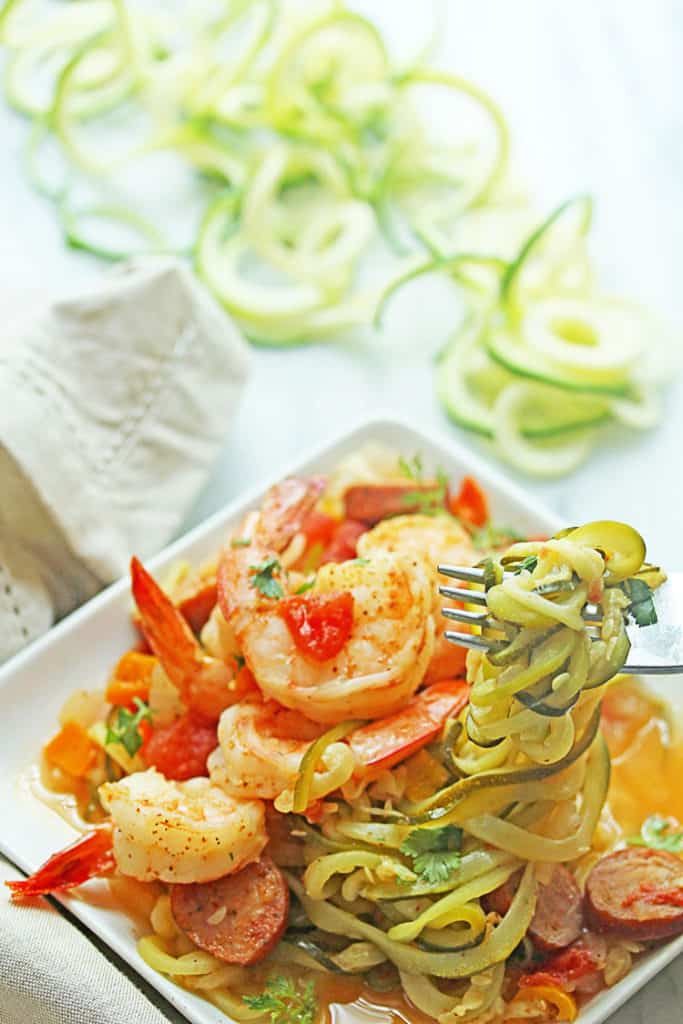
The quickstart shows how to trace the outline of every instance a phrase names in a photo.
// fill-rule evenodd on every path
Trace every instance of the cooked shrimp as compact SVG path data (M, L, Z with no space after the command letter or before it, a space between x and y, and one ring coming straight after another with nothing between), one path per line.
M313 741L320 735L323 729L297 712L284 708L272 701L262 702L251 701L237 704L223 712L218 729L219 748L212 753L207 762L212 782L234 796L253 797L274 800L293 791L303 757ZM311 800L320 799L349 780L353 772L355 760L350 747L343 743L333 743L323 753L320 770L315 772L310 793Z
M439 596L437 566L439 562L449 562L454 565L472 565L478 557L472 546L469 535L456 520L447 515L429 516L422 514L401 515L382 521L362 536L358 543L358 553L360 557L373 558L377 552L391 552L404 555L420 554L428 561L432 574L433 613L436 629L436 640L433 653L424 678L426 684L465 674L465 663L466 649L453 645L443 636L448 623L441 613L444 604L454 602Z
M101 786L99 792L102 804L110 813L114 829L113 842L115 861L120 872L142 881L160 880L165 882L194 883L210 881L234 872L258 858L267 842L264 804L259 800L237 800L215 786L206 777L180 782L168 781L153 768Z
M237 663L232 659L228 662L207 654L195 637L182 614L138 560L134 557L131 563L132 590L140 615L142 629L146 639L185 705L215 721L224 709L242 696L244 691L236 677Z
M243 656L264 694L320 723L336 723L350 717L379 718L400 708L421 683L433 652L434 630L430 572L422 558L380 553L369 562L359 561L326 564L319 570L313 587L306 599L343 594L352 596L352 619L348 636L332 657L320 660L300 650L282 613L286 603L264 596L253 587L254 557L247 548L227 550L219 568L219 600L224 613L235 629ZM263 546L259 551L265 562L270 557ZM286 581L282 577L278 582L284 597Z

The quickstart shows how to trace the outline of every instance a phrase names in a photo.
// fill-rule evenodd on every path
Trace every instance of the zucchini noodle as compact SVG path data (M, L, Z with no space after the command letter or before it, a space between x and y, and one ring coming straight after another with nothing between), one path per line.
M80 247L102 260L127 256L106 239L117 220L139 229L131 234L130 251L144 251L161 234L134 179L150 158L163 155L178 172L200 170L211 180L195 192L200 211L179 249L193 254L197 271L257 344L294 345L370 324L383 283L363 291L357 280L362 259L371 256L380 230L397 249L395 225L415 243L412 231L428 239L435 209L447 207L455 218L468 208L488 203L505 173L509 150L506 122L494 102L471 82L426 67L427 53L408 70L395 68L378 27L341 3L318 0L300 6L288 0L223 0L210 11L186 2L171 13L129 0L87 0L58 10L47 0L8 0L1 9L0 36L7 49L6 101L55 140L73 173L64 189L41 191L55 202L68 243L81 238L79 208L109 211L100 237ZM448 139L433 131L421 106L422 94L443 94L453 106ZM119 188L133 181L129 202L121 201ZM462 105L474 120L472 127L458 115Z
M587 458L607 423L648 430L661 416L660 388L673 367L674 339L642 309L599 291L587 252L593 201L583 194L562 203L539 223L533 203L510 185L510 129L496 101L473 82L429 65L430 45L407 67L396 66L377 25L339 0L220 0L210 8L186 2L167 10L132 0L80 0L79 4L56 5L47 0L6 0L0 11L0 42L6 46L5 101L33 123L24 157L29 181L54 205L66 244L105 261L137 253L168 251L190 256L197 272L255 344L280 347L320 341L377 325L390 295L410 281L432 271L442 272L457 290L465 315L438 359L435 392L454 423L487 439L497 456L531 476L568 474ZM50 138L66 166L63 183L52 187L37 170L36 148ZM145 183L167 172L182 191L153 214ZM164 228L181 204L188 209L181 239L166 241ZM396 257L379 275L374 267L381 238ZM205 180L190 192L179 182L197 173ZM446 104L436 132L434 108ZM125 245L112 244L111 235L124 235Z

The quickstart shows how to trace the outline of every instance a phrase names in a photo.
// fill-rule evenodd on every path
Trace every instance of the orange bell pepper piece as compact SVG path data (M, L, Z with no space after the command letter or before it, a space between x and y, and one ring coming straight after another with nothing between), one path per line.
M125 653L119 661L110 679L105 696L106 700L111 704L119 706L128 706L132 705L136 697L145 702L148 700L152 674L159 661L156 657L133 650Z
M99 748L90 738L84 728L78 723L74 721L68 721L60 731L43 749L47 760L69 774L78 777L86 775L90 770L94 766Z

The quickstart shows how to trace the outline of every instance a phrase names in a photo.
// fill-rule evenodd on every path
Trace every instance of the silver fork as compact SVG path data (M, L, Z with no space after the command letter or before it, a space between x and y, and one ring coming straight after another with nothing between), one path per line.
M631 674L672 674L683 673L683 573L669 575L666 583L654 591L653 597L658 620L656 624L640 627L635 622L626 624L631 647L627 662L622 671ZM438 571L441 575L469 584L468 588L441 584L438 591L444 596L464 603L481 606L486 610L476 611L445 607L442 614L450 620L481 628L482 633L474 634L448 629L444 634L449 641L468 648L485 651L502 647L506 642L491 633L500 632L501 627L486 609L486 594L484 590L484 569L439 564ZM602 616L599 605L587 605L584 614L592 638L597 640ZM514 575L506 572L505 577Z

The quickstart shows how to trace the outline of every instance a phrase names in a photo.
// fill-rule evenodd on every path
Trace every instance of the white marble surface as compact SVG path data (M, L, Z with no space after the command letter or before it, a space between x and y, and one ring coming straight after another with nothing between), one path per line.
M511 122L516 162L546 209L572 193L589 190L597 200L594 254L608 286L648 302L679 325L683 325L683 195L683 2L670 0L444 0L450 16L439 63L476 79L500 100ZM448 333L448 310L439 291L424 283L424 301L404 303L381 337L339 347L331 345L290 351L254 351L251 383L212 480L197 502L187 525L193 524L312 443L338 432L344 425L379 410L393 411L431 429L451 430L434 403L430 359ZM612 439L574 476L557 482L528 484L528 488L571 521L593 518L628 518L650 539L652 556L683 570L683 545L680 520L683 503L683 382L670 386L666 419L654 433ZM2 226L0 244L3 287L8 293L37 287L55 295L78 287L100 270L90 259L64 250L50 207L28 190L17 160L26 129L22 121L0 108ZM683 963L679 960L614 1016L615 1024L675 1024L683 1019ZM424 34L428 5L410 0L367 0L361 5L384 23L400 48Z

